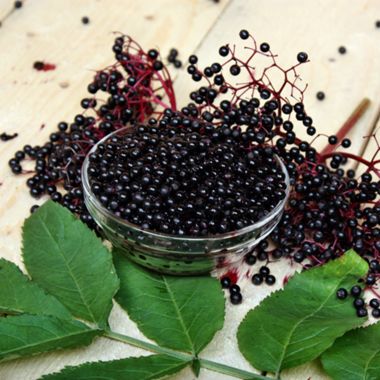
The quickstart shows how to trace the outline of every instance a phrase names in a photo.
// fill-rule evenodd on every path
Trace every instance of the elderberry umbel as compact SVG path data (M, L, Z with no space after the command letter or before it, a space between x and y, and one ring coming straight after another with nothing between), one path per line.
M115 134L97 146L95 152L90 153L88 171L89 181L92 191L103 206L118 216L145 229L177 235L202 236L213 234L220 234L244 228L262 219L284 199L286 194L285 175L277 161L272 148L265 148L253 143L253 138L243 138L240 127L231 128L227 126L220 128L216 128L205 121L191 121L190 115L192 107L181 114L167 110L160 122L151 118L149 126L140 125Z

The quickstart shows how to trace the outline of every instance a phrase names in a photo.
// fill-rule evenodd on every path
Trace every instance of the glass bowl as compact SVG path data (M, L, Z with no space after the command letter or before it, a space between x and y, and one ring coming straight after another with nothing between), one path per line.
M242 229L222 234L211 235L206 237L176 236L144 229L117 216L103 206L91 190L88 174L89 155L97 150L98 145L103 143L114 135L126 133L132 127L125 127L106 136L95 145L87 155L82 167L82 178L84 198L87 209L104 233L105 237L116 247L120 249L130 259L143 266L162 273L178 275L195 275L209 272L217 268L225 267L238 262L262 240L266 238L280 221L289 193L289 178L286 167L277 155L276 160L285 175L286 195L263 219Z

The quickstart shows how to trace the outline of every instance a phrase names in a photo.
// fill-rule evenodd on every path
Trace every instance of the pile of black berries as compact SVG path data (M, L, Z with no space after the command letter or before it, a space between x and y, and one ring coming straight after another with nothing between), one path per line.
M216 128L211 124L193 121L188 117L166 110L165 115L159 122L151 118L149 127L143 125L127 129L126 133L115 135L98 146L95 152L90 155L88 171L91 189L103 206L117 215L142 228L176 235L205 236L211 234L220 234L244 228L253 224L267 215L286 195L285 175L278 163L273 148L260 146L247 139L243 139L241 128ZM190 108L184 113L191 113Z

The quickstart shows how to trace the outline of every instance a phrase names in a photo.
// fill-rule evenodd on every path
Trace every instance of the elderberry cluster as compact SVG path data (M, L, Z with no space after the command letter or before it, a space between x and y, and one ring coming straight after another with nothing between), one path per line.
M251 144L250 139L243 139L240 128L216 128L211 124L194 121L183 115L192 113L190 109L183 109L181 114L166 110L160 122L154 119L150 119L150 126L140 125L121 135L115 134L103 144L98 145L96 151L89 156L88 172L92 191L103 205L117 215L143 228L176 235L206 236L210 234L219 234L244 228L264 218L286 195L285 175L276 160L273 149Z

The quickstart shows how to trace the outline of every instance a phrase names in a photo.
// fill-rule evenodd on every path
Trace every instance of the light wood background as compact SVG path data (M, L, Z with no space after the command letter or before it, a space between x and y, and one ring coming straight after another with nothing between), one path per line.
M349 136L354 140L351 151L357 153L363 149L365 141L362 136L369 134L374 125L380 104L380 29L375 29L375 21L380 18L380 0L312 0L222 0L218 3L208 0L25 0L23 8L12 13L0 28L0 132L19 133L18 138L5 143L0 141L0 255L22 266L20 228L34 201L29 197L24 177L16 177L10 173L7 163L15 151L27 144L42 144L60 120L70 120L80 110L79 103L94 71L114 61L111 47L114 31L120 31L131 35L145 47L158 47L165 57L171 47L178 47L183 61L191 53L196 52L204 64L212 63L221 44L238 40L238 31L243 28L250 30L259 42L268 42L284 64L293 63L298 51L308 51L311 61L300 70L304 81L309 83L306 103L319 131L328 135L336 131L363 97L369 97L373 104ZM147 352L100 338L88 348L49 354L0 364L0 380L36 379L43 374L59 370L66 365L73 365L86 361L106 360L147 354ZM250 366L238 352L235 335L239 323L247 311L259 303L270 291L280 287L280 282L270 289L266 287L255 288L247 280L243 280L244 303L238 306L227 306L225 327L203 353L203 357L249 370ZM317 362L284 372L284 379L327 379ZM135 326L116 304L111 316L111 325L116 331L143 338ZM180 104L185 102L192 84L184 70L175 71L177 97ZM57 70L48 72L36 72L32 67L35 60L45 60L57 64ZM279 280L296 269L280 264L272 266ZM13 7L13 0L0 0L0 19ZM230 379L230 377L202 370L200 379ZM194 379L190 370L182 370L174 379ZM315 93L320 90L327 94L323 102L316 100ZM340 45L346 46L348 54L340 55L337 50ZM88 26L80 23L83 16L91 18ZM371 143L366 154L372 153L376 147ZM326 140L320 139L322 146Z

